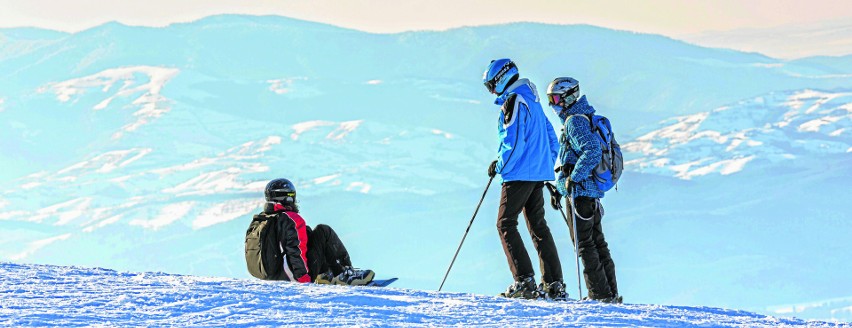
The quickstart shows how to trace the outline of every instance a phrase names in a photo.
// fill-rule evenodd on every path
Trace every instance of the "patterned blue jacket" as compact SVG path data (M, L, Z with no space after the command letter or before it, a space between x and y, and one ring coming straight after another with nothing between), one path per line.
M598 188L591 175L593 170L600 162L602 155L602 150L599 139L593 133L590 120L579 115L594 115L595 109L587 101L583 95L574 105L567 110L567 115L561 117L564 125L562 134L560 138L559 163L563 165L575 165L570 175L571 180L577 182L574 188L573 197L582 196L596 198L604 198L604 193ZM557 188L563 196L568 196L569 192L565 187L566 173L559 173Z
M520 79L507 88L506 92L495 100L495 104L502 105L498 123L500 147L498 151L498 162L496 168L504 181L549 181L554 180L553 166L559 149L559 144L553 127L543 112L535 86L526 79Z

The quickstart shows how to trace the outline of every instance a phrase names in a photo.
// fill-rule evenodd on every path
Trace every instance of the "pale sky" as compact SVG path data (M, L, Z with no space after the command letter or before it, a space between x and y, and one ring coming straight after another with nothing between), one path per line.
M111 21L132 25L163 26L173 22L185 22L216 14L228 13L280 15L372 32L395 32L413 30L440 30L454 27L527 21L561 24L589 24L618 29L675 36L710 31L723 31L744 28L763 28L794 24L807 24L826 21L852 20L852 0L706 0L599 0L591 1L541 0L488 1L478 0L268 0L243 1L233 0L148 0L144 1L94 0L0 0L0 28L9 27L33 26L73 32Z
M444 30L449 28L519 22L537 22L555 24L587 24L615 29L664 35L699 45L763 53L773 57L790 59L820 55L838 56L852 54L852 0L554 0L289 0L148 0L144 1L110 0L0 0L0 28L31 26L70 32L76 32L114 20L127 25L164 26L177 22L190 22L210 15L227 14L278 15L376 33L389 33L417 30Z

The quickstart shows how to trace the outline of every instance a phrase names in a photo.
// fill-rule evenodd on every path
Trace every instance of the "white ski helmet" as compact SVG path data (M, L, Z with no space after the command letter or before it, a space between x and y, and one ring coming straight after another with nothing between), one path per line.
M549 104L556 110L556 106L566 109L572 106L576 102L580 95L579 88L579 83L576 79L569 77L557 77L548 85L546 94L547 94Z

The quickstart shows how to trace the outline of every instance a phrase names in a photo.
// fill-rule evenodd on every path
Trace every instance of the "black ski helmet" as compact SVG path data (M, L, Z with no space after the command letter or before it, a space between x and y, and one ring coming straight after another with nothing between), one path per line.
M296 190L294 185L290 180L282 178L271 180L265 187L265 195L266 201L271 202L280 203L286 205L294 205L296 202Z

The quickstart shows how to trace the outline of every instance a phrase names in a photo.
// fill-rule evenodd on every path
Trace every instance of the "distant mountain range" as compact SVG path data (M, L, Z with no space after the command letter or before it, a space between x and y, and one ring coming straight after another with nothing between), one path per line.
M378 35L278 17L217 16L190 23L157 28L130 27L114 23L73 34L30 29L0 30L0 205L0 260L99 266L117 269L247 277L241 257L247 218L262 206L262 188L271 178L288 177L296 182L303 212L310 224L328 223L340 232L357 265L400 276L403 288L436 288L487 181L486 166L495 157L497 110L479 79L490 58L512 57L523 73L543 89L553 76L574 75L598 112L611 118L626 153L627 172L617 191L606 195L607 233L618 265L622 290L630 302L747 308L770 313L780 305L818 302L852 296L849 233L850 206L841 201L850 181L852 74L847 58L809 58L787 62L756 54L698 47L659 36L613 31L595 27L522 24ZM451 290L494 294L511 282L494 228L499 191L492 185L446 287ZM561 216L548 210L551 227L560 247L567 280L572 272L571 245ZM838 317L847 320L849 311L832 307ZM824 308L812 317L826 319Z
M852 92L830 93L808 90L801 91L773 93L715 109L711 111L678 117L662 122L660 128L623 145L624 150L638 155L626 163L628 168L686 179L713 173L728 175L742 170L746 164L755 161L771 162L806 160L840 154L847 158L852 151Z

